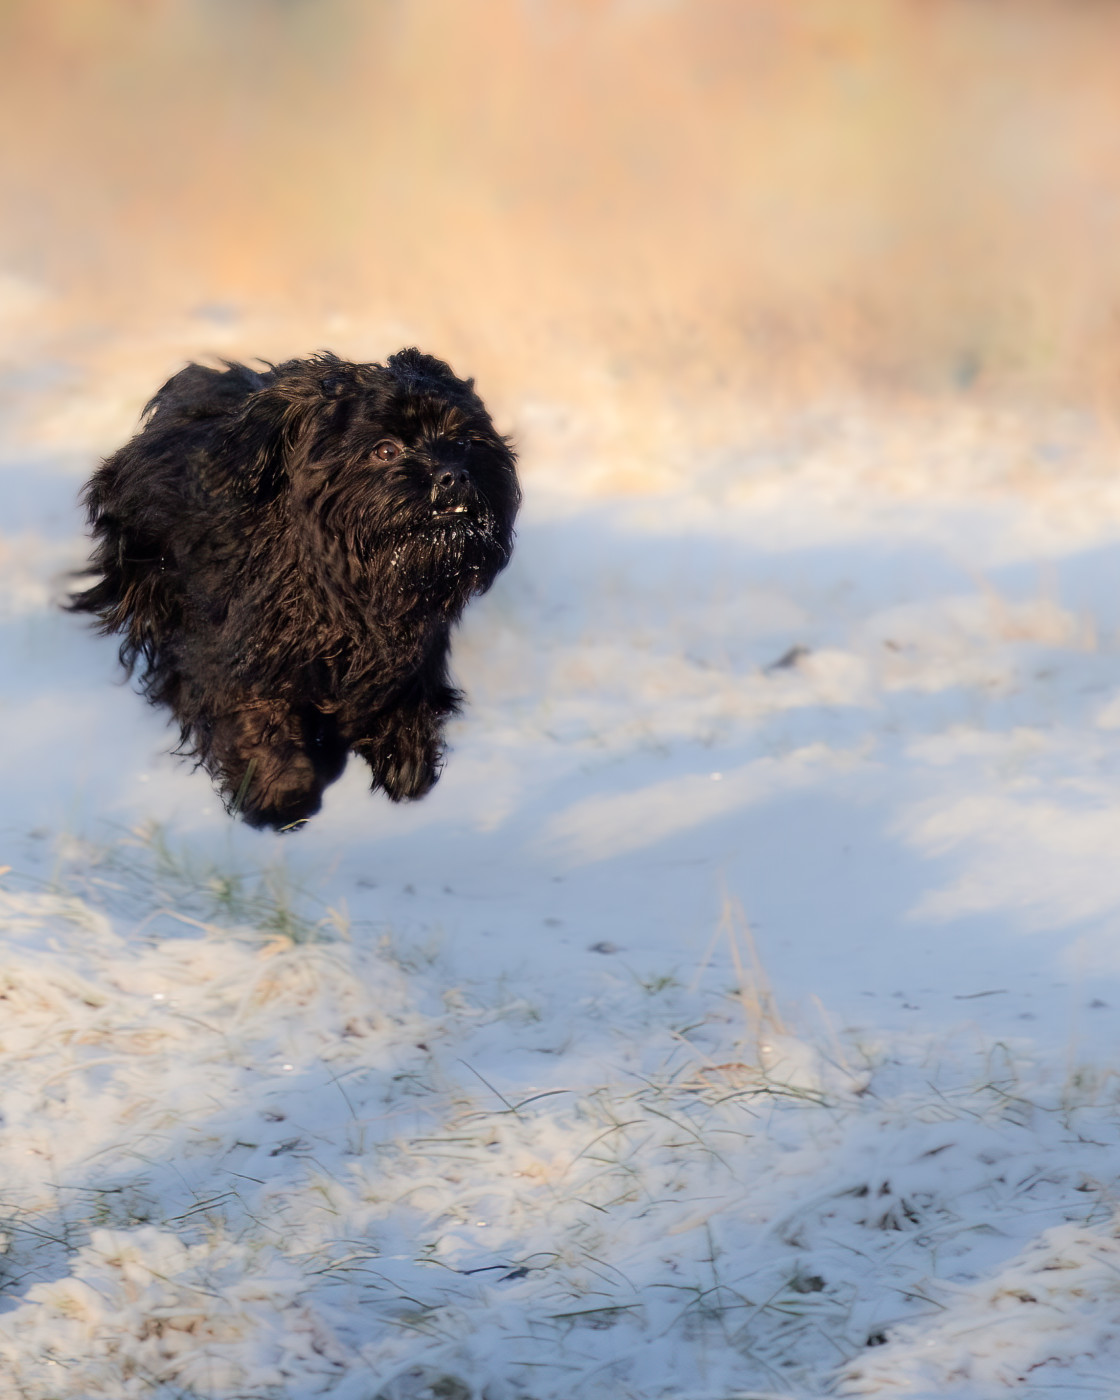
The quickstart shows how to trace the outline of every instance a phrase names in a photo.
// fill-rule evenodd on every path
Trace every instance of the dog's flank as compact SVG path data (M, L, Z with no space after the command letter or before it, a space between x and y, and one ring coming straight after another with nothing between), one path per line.
M340 776L351 751L369 763L373 785L394 800L422 797L440 776L443 724L462 701L447 676L451 629L472 595L485 591L510 558L519 494L513 451L495 429L470 380L458 380L444 362L408 348L379 365L349 363L326 353L257 372L237 363L219 371L192 363L163 386L146 407L143 429L94 473L83 494L95 542L88 572L98 578L68 601L71 610L95 614L103 632L121 635L120 659L153 704L169 707L181 727L180 751L194 756L212 776L229 809L256 827L292 828L318 811L324 788Z

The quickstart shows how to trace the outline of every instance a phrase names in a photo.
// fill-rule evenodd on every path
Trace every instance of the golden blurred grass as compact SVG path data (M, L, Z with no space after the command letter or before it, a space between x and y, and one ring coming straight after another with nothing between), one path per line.
M606 397L655 436L680 416L697 438L716 440L738 405L764 394L795 401L839 387L891 394L985 391L1080 403L1112 416L1120 388L1120 81L1120 5L1096 0L506 0L14 0L0 5L1 271L46 292L35 325L102 364L162 330L166 367L145 350L149 379L211 341L225 353L294 354L327 342L341 352L375 357L413 339L476 374L499 403L585 404Z

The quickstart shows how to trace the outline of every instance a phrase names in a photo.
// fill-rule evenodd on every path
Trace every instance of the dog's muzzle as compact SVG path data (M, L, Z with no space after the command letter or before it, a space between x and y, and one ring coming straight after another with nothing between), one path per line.
M465 466L441 464L433 469L430 499L434 516L454 516L467 514L478 497L469 470Z

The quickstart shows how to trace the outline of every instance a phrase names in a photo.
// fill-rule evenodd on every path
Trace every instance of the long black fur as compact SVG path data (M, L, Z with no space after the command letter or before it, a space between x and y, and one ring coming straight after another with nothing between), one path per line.
M232 362L224 371L191 364L162 387L146 408L143 429L97 470L83 492L95 544L88 572L98 581L69 599L69 609L96 615L103 633L121 633L120 659L153 704L169 707L181 728L180 751L194 756L213 778L229 810L256 827L293 828L318 811L324 788L339 777L351 751L369 763L373 785L395 801L422 797L438 779L442 761L442 725L463 700L447 676L450 632L471 596L485 591L510 558L519 493L513 452L496 430L474 388L439 360L407 348L380 364L349 363L326 353L259 372Z

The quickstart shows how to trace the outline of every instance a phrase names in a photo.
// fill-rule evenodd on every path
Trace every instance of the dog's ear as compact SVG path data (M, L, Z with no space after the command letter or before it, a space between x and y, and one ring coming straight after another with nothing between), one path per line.
M229 471L230 484L239 493L266 500L273 499L285 489L298 443L303 434L312 402L294 398L279 385L270 385L248 398L232 427L223 464Z
M286 489L293 475L305 461L324 412L346 394L355 381L347 366L338 362L322 373L322 366L300 366L302 373L285 373L287 365L275 370L276 378L247 399L234 424L227 444L230 464L238 489L260 499L272 499Z

